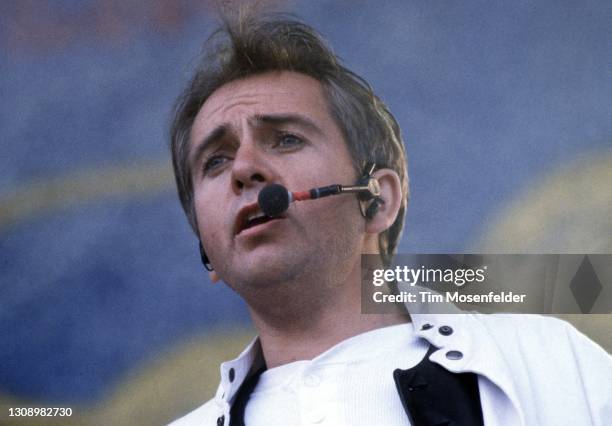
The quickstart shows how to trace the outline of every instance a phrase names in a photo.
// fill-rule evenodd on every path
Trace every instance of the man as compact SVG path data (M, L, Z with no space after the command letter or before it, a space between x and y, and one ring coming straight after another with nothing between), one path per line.
M408 196L406 158L398 124L367 83L344 67L312 28L296 21L243 15L237 22L227 22L209 41L206 57L178 103L172 129L173 164L182 205L199 240L202 257L213 281L222 279L246 301L259 337L236 359L221 365L221 382L215 398L180 420L176 424L231 425L287 425L311 423L340 425L509 424L605 424L612 416L610 397L612 370L609 356L563 322L535 317L459 315L360 314L361 254L380 254L382 264L389 265L400 237ZM262 189L273 182L296 192L332 184L350 185L374 179L381 191L366 198L348 194L294 204L281 215L267 216L261 212L256 198Z

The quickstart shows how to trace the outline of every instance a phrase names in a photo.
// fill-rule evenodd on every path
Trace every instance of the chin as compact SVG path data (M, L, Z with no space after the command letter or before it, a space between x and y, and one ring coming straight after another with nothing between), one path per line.
M228 267L235 272L228 274L223 274L228 278L224 281L231 287L240 293L245 290L252 289L261 289L272 288L297 280L304 270L308 270L307 262L302 261L294 256L268 256L262 256L264 259L249 256L245 259L241 259L238 265Z

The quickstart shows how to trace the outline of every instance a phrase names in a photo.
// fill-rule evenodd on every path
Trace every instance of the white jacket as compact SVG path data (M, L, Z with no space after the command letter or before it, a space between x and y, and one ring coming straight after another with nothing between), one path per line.
M484 421L486 426L540 425L561 426L612 425L612 357L566 322L550 317L522 314L498 314L490 315L466 313L462 314L412 314L415 333L439 349L430 356L430 360L453 372L472 372L477 374ZM172 424L173 426L196 425L229 425L230 403L254 362L262 357L254 341L239 357L221 365L221 382L215 397L205 404ZM230 369L234 378L230 381Z

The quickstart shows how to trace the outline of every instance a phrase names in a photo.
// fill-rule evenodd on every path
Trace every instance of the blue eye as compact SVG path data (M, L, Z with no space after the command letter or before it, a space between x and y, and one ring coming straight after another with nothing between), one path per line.
M213 171L228 161L228 158L224 156L220 155L215 155L206 160L204 164L203 169L204 174L208 173Z
M303 141L298 137L292 134L282 134L278 136L277 146L278 146L282 148L290 148L302 144Z

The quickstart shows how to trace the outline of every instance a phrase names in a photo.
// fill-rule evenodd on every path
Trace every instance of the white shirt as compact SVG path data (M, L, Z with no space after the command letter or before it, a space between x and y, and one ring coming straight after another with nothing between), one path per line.
M410 425L394 386L393 371L398 368L407 369L419 363L425 355L429 345L415 335L411 324L403 324L371 331L345 340L310 361L299 361L267 370L261 375L256 387L250 397L245 414L245 424L252 426L276 426L320 424L345 425Z
M521 314L505 314L487 315L466 313L462 314L412 314L412 332L407 340L406 357L411 360L410 350L420 345L411 340L411 336L421 340L421 351L430 344L440 348L428 358L451 372L474 372L477 376L485 426L537 425L542 426L585 425L608 426L612 424L612 357L566 322L554 318ZM261 348L255 339L237 359L221 364L221 382L215 398L175 422L172 426L195 425L229 425L230 408L237 391L254 362L261 362ZM348 394L346 400L322 400L326 415L318 424L349 425L372 425L354 418L352 423L333 423L345 421L341 414L351 410L360 411L356 401L364 401L361 396L353 400ZM395 388L380 385L383 393L380 397L388 403L399 397ZM382 341L377 340L370 350L393 344L394 339ZM333 375L334 382L351 381L348 375ZM329 351L334 352L352 339L368 338L367 334L344 341ZM347 408L329 408L334 403L346 404ZM300 424L308 424L309 417L300 415ZM333 388L341 383L324 385ZM410 363L391 367L403 368ZM406 416L401 406L397 411ZM380 398L371 394L372 400ZM315 359L325 358L326 353Z

